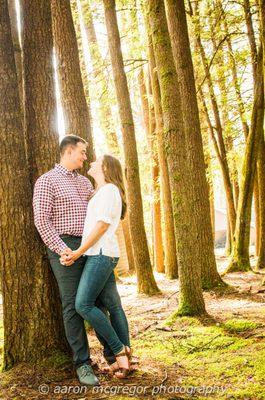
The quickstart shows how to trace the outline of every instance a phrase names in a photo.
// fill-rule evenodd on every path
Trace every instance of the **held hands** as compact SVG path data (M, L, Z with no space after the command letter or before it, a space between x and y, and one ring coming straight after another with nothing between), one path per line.
M60 262L61 264L65 266L70 266L82 255L78 249L73 251L69 248L67 248L61 253Z

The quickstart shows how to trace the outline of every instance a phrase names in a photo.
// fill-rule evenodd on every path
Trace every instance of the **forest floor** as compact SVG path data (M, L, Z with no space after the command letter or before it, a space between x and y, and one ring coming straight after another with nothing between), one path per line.
M123 400L144 398L157 400L166 399L174 400L191 398L202 399L265 399L265 290L261 280L264 276L249 272L227 274L222 278L231 286L224 291L215 291L203 292L209 318L174 317L174 313L177 309L178 280L166 280L162 273L155 275L162 294L149 298L143 295L137 295L136 281L134 277L122 278L123 282L118 287L129 322L133 351L140 361L138 371L124 380L118 380L97 372L101 385L97 388L88 388L80 385L71 367L61 359L46 360L45 364L36 366L21 365L5 373L0 373L0 399L105 399L110 398ZM102 366L101 348L91 329L88 334L93 359ZM218 268L220 272L224 270L229 259L217 254ZM0 297L0 365L3 345L3 327Z

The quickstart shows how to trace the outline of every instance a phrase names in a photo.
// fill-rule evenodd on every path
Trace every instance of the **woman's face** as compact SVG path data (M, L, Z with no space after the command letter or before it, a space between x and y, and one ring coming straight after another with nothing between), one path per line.
M102 166L103 158L104 157L100 156L94 161L90 163L90 169L88 170L88 174L94 178L103 174Z

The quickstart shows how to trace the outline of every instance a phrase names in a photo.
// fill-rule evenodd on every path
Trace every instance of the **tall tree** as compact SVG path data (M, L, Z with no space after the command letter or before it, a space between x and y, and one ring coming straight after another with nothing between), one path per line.
M263 133L264 109L264 97L263 66L262 47L260 47L258 56L257 65L255 73L254 90L254 100L253 104L250 131L247 140L242 169L237 216L236 227L234 239L232 258L226 272L250 270L249 249L249 243L250 229L246 229L246 227L250 227L251 209L252 196L253 192L254 178L256 171L256 167L260 145Z
M138 291L147 294L154 294L159 291L154 278L148 248L146 234L144 227L143 210L140 184L138 160L135 135L134 125L126 75L124 69L124 65L123 60L115 6L115 0L104 0L104 4L105 18L108 35L109 48L118 104L122 131L126 169L127 187L127 192L129 208L129 222L137 276Z
M58 63L58 69L59 85L66 129L66 134L75 134L85 139L88 143L88 162L92 161L94 157L94 151L93 147L91 123L88 106L86 100L80 67L78 49L76 35L71 11L70 0L52 0L52 15L54 42L55 50Z
M27 161L23 131L23 119L20 106L19 90L7 3L7 0L0 0L0 91L9 95L0 97L0 128L2 144L0 148L1 174L0 194L1 198L1 221L0 225L1 261L3 265L2 284L4 319L4 351L3 368L8 369L17 363L23 361L37 362L59 350L65 351L68 347L64 334L64 330L59 309L59 295L52 283L52 278L40 244L38 235L34 227L31 201L32 187ZM44 21L43 15L49 16L49 4L46 0L38 3L38 7L30 11L25 7L28 12L24 27L26 35L30 24L30 20L34 15L35 29L39 27L37 22ZM38 60L41 64L41 57L46 57L48 53L44 51ZM35 36L34 49L37 45L39 36ZM43 50L44 37L40 44ZM41 32L52 32L48 29ZM30 48L26 44L27 52ZM40 84L39 90L43 89ZM34 36L34 28L32 34Z
M173 208L179 267L180 291L180 298L178 312L179 315L197 315L205 313L205 307L202 292L201 278L200 249L198 245L197 236L198 231L196 225L200 220L196 218L200 211L195 200L196 195L194 181L195 177L190 174L188 166L188 159L187 154L190 150L184 132L181 98L177 76L170 42L164 5L163 0L150 0L146 2L147 10L147 16L149 21L153 44L158 76L161 92L161 102L163 111L164 125L165 148L168 162L171 187L172 202Z
M258 255L257 268L260 269L265 269L265 149L264 132L263 132L261 140L260 150L257 167L259 180L260 206L260 231L261 229L260 242ZM263 77L265 83L265 0L259 0L259 10L261 33L261 40L263 51Z
M162 213L164 225L163 234L163 240L165 257L164 258L166 276L170 279L174 279L178 277L178 270L177 255L175 234L174 227L174 221L172 205L170 184L169 177L168 167L167 163L163 133L164 128L163 121L163 113L161 105L161 96L153 48L151 35L149 33L148 38L148 51L149 65L152 89L153 100L156 122L156 128L157 146L160 174L161 201L162 207Z
M161 217L160 191L159 178L160 173L159 170L158 159L155 133L156 125L154 107L151 101L152 94L149 79L148 80L148 94L147 91L143 68L141 67L138 77L143 116L147 140L148 142L151 161L152 179L152 206L153 228L153 241L154 265L157 272L165 272L163 257L163 247L162 236Z
M188 31L186 17L184 2L183 0L179 0L178 4L172 0L166 0L169 28L174 58L179 84L182 108L184 135L185 135L186 145L189 150L187 153L187 159L189 164L190 172L194 179L192 183L196 194L193 205L196 210L199 210L197 216L197 242L200 249L199 254L201 258L197 261L201 266L202 284L203 288L210 288L220 285L222 281L218 273L214 253L214 246L210 210L209 193L206 178L205 164L203 150L195 83Z

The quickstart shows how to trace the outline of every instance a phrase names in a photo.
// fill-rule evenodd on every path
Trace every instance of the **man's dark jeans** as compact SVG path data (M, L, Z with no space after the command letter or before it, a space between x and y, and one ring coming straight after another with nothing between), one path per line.
M84 324L84 319L76 312L75 305L76 295L79 283L87 257L85 256L79 258L72 266L68 267L62 265L59 260L61 256L47 248L48 257L54 274L58 284L62 306L63 318L66 336L73 353L73 365L76 368L85 363L90 363L90 351ZM66 235L60 236L70 249L75 250L81 245L81 237ZM104 347L103 353L106 359L110 361L115 361L115 358L110 348L102 337L96 333L99 340ZM106 313L106 310L99 300L96 305Z

